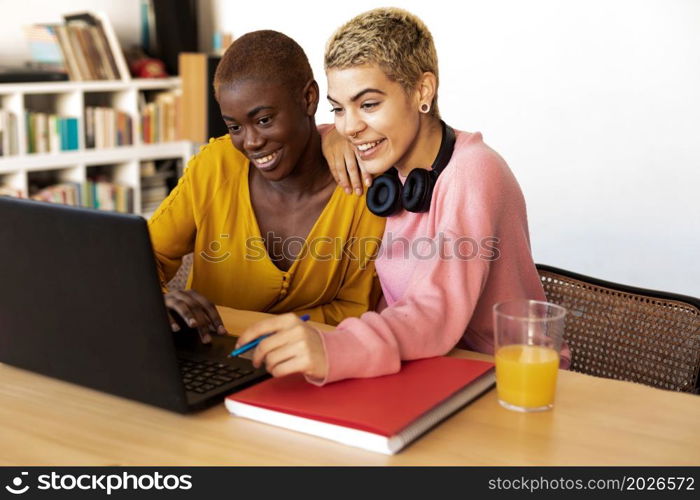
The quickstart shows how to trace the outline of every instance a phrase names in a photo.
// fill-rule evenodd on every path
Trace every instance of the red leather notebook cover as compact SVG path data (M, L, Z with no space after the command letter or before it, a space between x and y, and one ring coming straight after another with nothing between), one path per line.
M412 422L491 369L494 365L490 362L444 357L436 357L406 362L399 373L380 377L345 380L319 387L309 384L300 374L270 379L231 395L227 399L271 410L369 432L389 437L398 433Z

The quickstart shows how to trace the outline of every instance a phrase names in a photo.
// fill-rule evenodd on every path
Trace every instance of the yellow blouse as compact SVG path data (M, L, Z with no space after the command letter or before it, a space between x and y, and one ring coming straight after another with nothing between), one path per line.
M148 222L162 286L170 280L180 266L182 256L193 251L193 265L187 286L201 293L214 303L239 309L276 313L293 312L300 314L308 313L312 320L334 325L346 317L356 317L375 306L381 291L372 260L379 247L384 228L384 219L375 216L367 209L364 196L348 195L338 186L305 240L286 243L302 249L288 271L279 270L268 256L251 203L248 180L249 160L232 145L228 136L213 139L190 160L183 176Z

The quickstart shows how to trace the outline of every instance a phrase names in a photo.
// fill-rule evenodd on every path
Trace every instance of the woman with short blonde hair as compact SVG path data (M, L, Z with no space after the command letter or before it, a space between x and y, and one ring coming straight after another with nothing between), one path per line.
M367 64L376 64L382 69L388 78L400 84L406 92L412 91L424 72L432 72L436 80L436 88L439 83L437 54L432 36L426 25L417 17L409 12L395 8L386 8L373 10L354 18L337 30L327 42L324 59L325 69L344 69ZM431 103L430 115L439 119L436 91Z

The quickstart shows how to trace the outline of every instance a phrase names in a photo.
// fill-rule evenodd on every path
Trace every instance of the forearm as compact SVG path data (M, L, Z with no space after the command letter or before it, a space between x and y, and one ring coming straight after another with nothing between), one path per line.
M182 262L182 257L193 251L196 228L189 178L187 172L175 188L162 203L150 219L148 225L161 286L166 291L165 284L174 277Z
M181 265L183 256L192 252L194 245L194 233L190 231L183 233L182 228L183 224L178 224L178 217L174 214L167 214L150 223L149 226L156 265L161 285L165 291L165 285L174 277Z
M336 330L322 334L329 365L328 376L325 382L354 377L371 377L395 372L400 368L401 360L416 359L446 354L459 342L465 332L481 293L482 285L488 274L489 263L476 261L467 266L463 261L441 261L425 262L413 278L404 297L380 312L368 312L357 318L345 319Z

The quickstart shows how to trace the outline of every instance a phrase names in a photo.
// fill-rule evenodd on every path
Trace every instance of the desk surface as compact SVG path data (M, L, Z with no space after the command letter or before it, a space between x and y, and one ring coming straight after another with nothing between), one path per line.
M385 456L331 442L323 439L230 416L222 404L194 415L181 415L0 364L0 465L457 465L700 465L700 434L696 431L700 416L700 397L569 372L561 370L555 410L543 413L523 414L503 409L498 405L494 389L460 411L395 456ZM264 314L221 309L226 326L235 334ZM455 350L455 356L488 359L485 355Z

